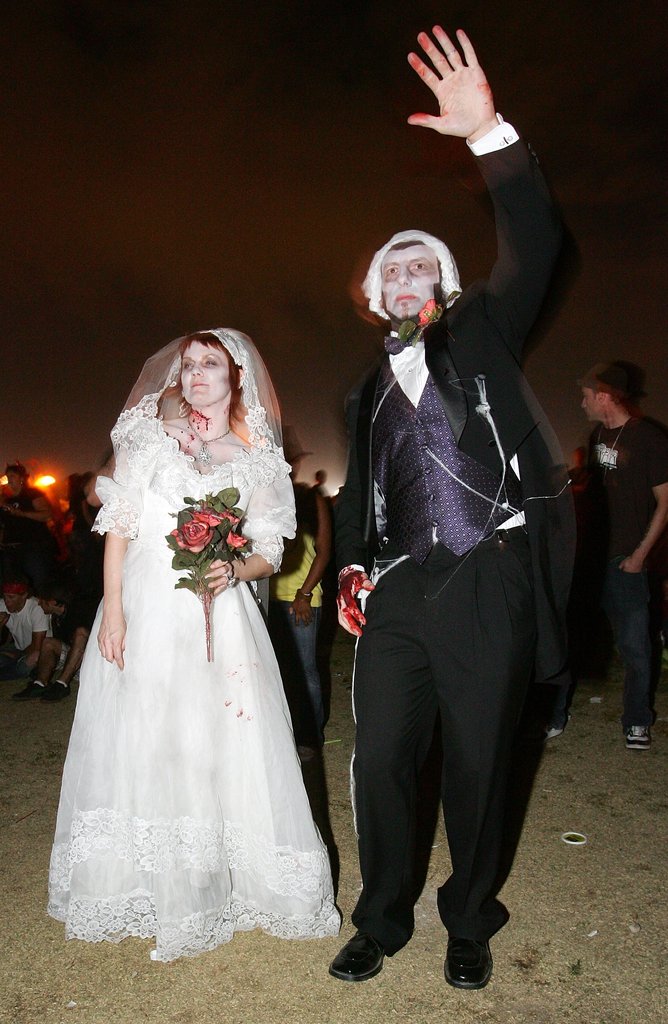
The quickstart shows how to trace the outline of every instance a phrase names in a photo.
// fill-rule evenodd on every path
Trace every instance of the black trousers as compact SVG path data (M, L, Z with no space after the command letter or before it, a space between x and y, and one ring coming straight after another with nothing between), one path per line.
M449 934L484 941L507 921L506 909L494 897L503 827L505 792L512 742L533 665L536 635L529 548L523 529L509 530L502 541L497 534L460 559L438 544L423 565L407 559L384 574L366 602L367 623L357 644L353 691L357 729L353 767L354 795L363 890L351 919L358 929L372 934L391 956L409 940L414 926L413 864L417 774L430 746L436 715L440 709L443 751L442 800L453 873L438 892L438 907Z

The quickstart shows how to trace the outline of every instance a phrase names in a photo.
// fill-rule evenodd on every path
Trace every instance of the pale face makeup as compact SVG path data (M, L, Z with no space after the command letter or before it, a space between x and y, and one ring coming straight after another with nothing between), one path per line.
M383 305L388 314L397 321L402 321L416 317L428 301L434 298L434 290L440 279L440 274L438 260L433 250L425 244L416 244L406 248L390 250L384 258L381 270Z
M208 347L195 340L186 350L182 358L181 381L184 398L194 409L202 409L221 402L226 402L228 407L231 393L229 366L226 354L217 348Z

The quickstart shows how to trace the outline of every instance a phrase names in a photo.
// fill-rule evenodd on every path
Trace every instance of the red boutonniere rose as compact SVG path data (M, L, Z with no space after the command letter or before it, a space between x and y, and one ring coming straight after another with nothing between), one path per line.
M427 325L440 319L443 312L443 306L436 303L435 299L432 298L426 302L418 315L417 322L413 320L407 320L402 323L397 333L399 337L404 344L416 345L421 338L424 330Z
M431 298L420 311L418 321L420 326L424 326L433 321L438 319L442 312L442 307L437 306L435 299Z

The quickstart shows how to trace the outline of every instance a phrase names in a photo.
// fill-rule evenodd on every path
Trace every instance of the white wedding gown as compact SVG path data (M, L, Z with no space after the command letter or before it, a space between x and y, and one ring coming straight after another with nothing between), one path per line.
M219 595L212 603L213 662L207 663L203 609L193 592L173 589L178 577L166 539L185 496L199 498L232 485L240 490L239 505L247 511L240 529L270 562L280 561L282 537L294 530L289 468L274 449L244 451L234 460L202 476L155 419L155 402L148 400L121 416L113 434L118 454L114 481L101 479L99 529L130 537L122 580L127 630L124 671L103 659L96 644L101 611L94 625L81 670L77 708L65 766L49 879L49 914L65 923L67 938L117 942L127 936L155 937L154 959L165 961L200 953L230 940L236 930L260 929L283 938L310 938L337 934L339 926L327 853L311 817L277 664L260 610L248 585L242 583Z

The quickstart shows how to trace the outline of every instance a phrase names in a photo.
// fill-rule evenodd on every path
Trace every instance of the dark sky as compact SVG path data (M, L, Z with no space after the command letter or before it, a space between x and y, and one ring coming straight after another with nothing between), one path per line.
M351 285L374 250L395 230L418 227L444 238L457 256L463 283L486 274L494 257L494 237L487 203L465 144L404 123L408 114L436 106L405 60L418 32L436 23L468 30L494 90L497 108L532 142L561 205L571 239L541 323L533 336L526 371L567 452L587 437L574 380L598 359L629 359L646 370L646 412L666 420L666 145L665 4L470 2L452 6L427 2L299 2L231 4L225 0L138 2L5 0L1 15L2 234L7 258L0 271L4 327L0 461L19 459L57 475L98 466L117 415L147 355L183 332L229 325L251 333L270 367L285 417L313 455L302 468L306 477L323 464L334 488L342 478L346 454L341 412L344 394L374 358L380 334L355 314Z

